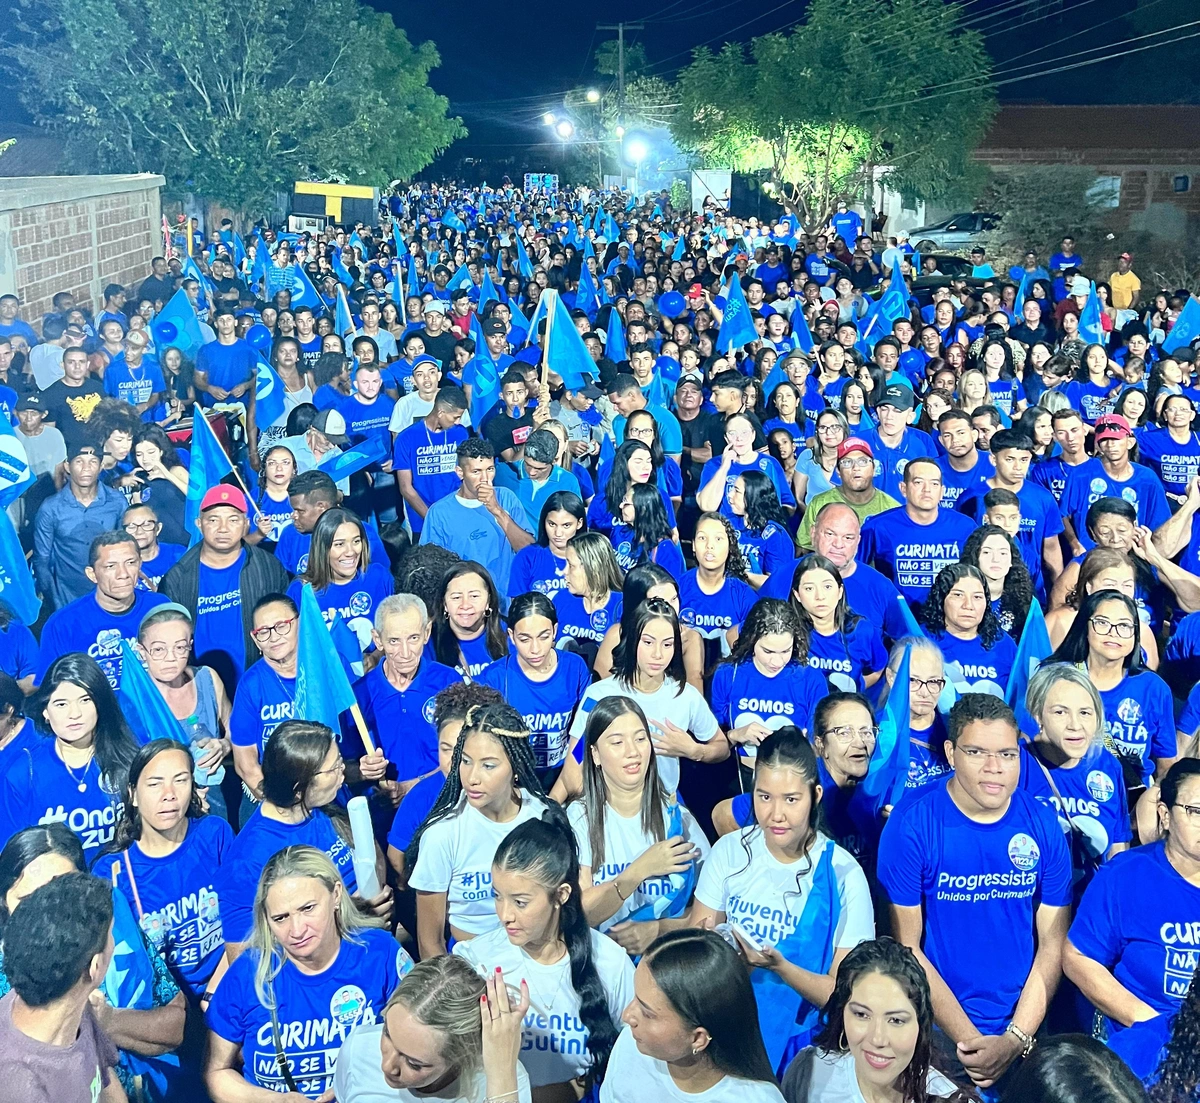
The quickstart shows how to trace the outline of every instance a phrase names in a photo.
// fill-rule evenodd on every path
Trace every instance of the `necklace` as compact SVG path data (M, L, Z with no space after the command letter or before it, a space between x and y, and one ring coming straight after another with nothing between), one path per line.
M91 765L94 758L94 749L89 754L88 760L84 765L81 776L77 778L60 753L59 758L71 779L76 783L77 788L80 793L85 793L87 790L86 774Z

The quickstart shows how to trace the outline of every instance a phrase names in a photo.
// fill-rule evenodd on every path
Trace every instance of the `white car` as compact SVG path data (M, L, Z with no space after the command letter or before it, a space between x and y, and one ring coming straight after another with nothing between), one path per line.
M923 252L933 249L955 250L982 242L985 234L994 228L999 219L998 215L980 212L958 214L935 224L910 231L909 238L917 249Z

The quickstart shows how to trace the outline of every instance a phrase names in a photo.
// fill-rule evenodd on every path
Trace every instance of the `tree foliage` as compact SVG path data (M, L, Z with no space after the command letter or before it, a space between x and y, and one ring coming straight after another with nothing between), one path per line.
M595 52L595 69L598 74L616 76L620 68L619 55L619 44L617 40L607 40L598 45ZM641 43L627 43L625 49L625 75L627 80L639 74L648 67L648 60L645 48Z
M163 171L175 191L192 191L239 210L260 210L295 180L332 178L375 187L417 172L465 131L460 120L447 117L448 102L428 87L428 72L440 62L433 44L412 45L391 19L354 0L237 0L25 0L24 17L6 34L5 55L25 75L20 94L39 122L63 133L72 164L83 171Z
M825 224L839 199L862 193L875 166L889 166L891 187L930 201L957 197L972 171L970 155L983 136L995 110L988 59L980 34L960 27L961 8L944 0L865 0L851 5L839 0L811 0L805 22L792 31L758 37L746 45L729 43L717 55L704 48L681 74L676 91L681 105L671 127L677 142L708 165L766 174L779 196L810 229ZM945 95L947 82L964 94Z

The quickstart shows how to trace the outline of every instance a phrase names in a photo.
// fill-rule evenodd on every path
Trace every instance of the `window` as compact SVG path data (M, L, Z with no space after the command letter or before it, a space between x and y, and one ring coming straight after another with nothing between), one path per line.
M1186 174L1178 174L1173 177L1173 191L1178 194L1187 193L1190 189L1190 177Z
M1097 176L1092 186L1087 189L1086 197L1090 206L1102 208L1116 208L1120 206L1120 191L1121 177L1117 175Z

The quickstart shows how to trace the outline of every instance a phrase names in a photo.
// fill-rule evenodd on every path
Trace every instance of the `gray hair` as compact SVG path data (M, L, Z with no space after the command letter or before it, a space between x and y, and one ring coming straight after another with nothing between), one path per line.
M1069 682L1084 690L1090 699L1097 718L1097 725L1090 741L1093 745L1103 739L1104 727L1104 711L1103 702L1098 690L1084 671L1072 663L1056 662L1041 666L1030 679L1026 696L1026 710L1041 726L1041 716L1052 688L1061 681Z
M936 656L939 663L944 667L944 656L937 643L924 636L908 635L896 641L891 650L885 670L895 676L902 660L906 648L911 647L912 653L923 652ZM877 714L881 712L890 694L891 688L885 676L876 707ZM905 600L902 596L899 600Z
M382 634L385 622L388 617L394 615L402 615L410 610L414 610L420 615L422 630L430 625L430 619L427 607L423 599L412 593L397 593L384 598L376 608L373 627L376 632Z

